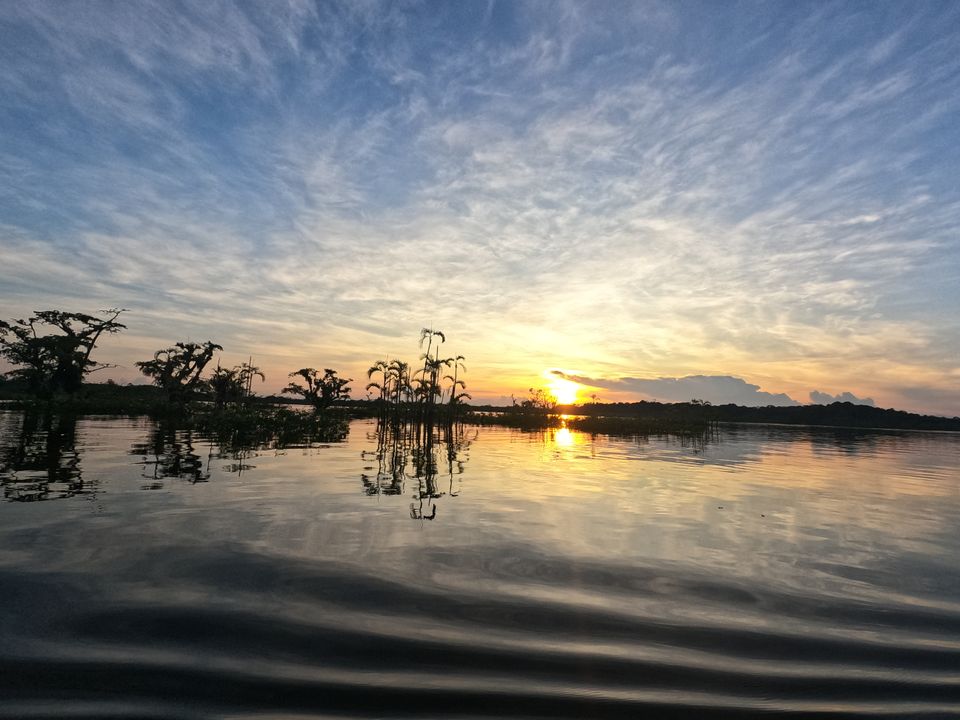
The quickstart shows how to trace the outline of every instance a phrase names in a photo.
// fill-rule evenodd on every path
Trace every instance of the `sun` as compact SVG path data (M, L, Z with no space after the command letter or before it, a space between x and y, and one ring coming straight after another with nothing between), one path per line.
M558 405L571 405L576 403L578 390L581 386L573 381L551 374L549 377L548 390L556 399Z

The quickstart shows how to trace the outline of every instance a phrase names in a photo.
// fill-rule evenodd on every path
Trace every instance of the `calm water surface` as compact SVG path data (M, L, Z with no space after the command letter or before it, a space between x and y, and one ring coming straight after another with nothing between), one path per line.
M727 428L708 443L685 444L673 439L627 440L560 431L537 435L491 427L470 430L426 450L378 437L375 424L357 420L345 442L280 450L226 451L199 436L141 420L91 418L38 422L4 411L0 426L0 717L470 717L585 718L807 716L957 717L960 710L960 439L950 434L874 433L764 427Z

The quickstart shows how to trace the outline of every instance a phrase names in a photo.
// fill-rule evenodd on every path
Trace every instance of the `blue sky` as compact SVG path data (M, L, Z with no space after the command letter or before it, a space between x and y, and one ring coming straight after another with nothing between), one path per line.
M129 307L129 331L104 345L101 358L118 364L117 379L134 380L133 362L179 339L217 340L230 362L253 355L275 390L296 367L329 365L357 378L377 357L416 357L418 329L429 324L447 331L451 352L468 356L470 390L494 400L543 381L542 372L556 367L611 399L658 397L695 388L763 404L783 393L792 403L849 393L880 405L960 415L960 190L956 168L960 167L960 5L953 3L519 3L299 3L41 2L0 2L0 296L5 318L47 308Z

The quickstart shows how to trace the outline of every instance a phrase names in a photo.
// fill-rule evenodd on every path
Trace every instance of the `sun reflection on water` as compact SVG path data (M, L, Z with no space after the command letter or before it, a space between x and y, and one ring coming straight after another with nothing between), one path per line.
M553 439L555 444L559 447L565 447L563 448L572 447L575 443L575 439L573 433L566 427L560 427L554 434Z

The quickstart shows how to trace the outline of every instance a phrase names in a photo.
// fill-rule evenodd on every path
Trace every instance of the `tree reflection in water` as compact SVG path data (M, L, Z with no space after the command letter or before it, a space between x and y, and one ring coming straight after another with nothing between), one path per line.
M3 487L3 498L12 501L40 501L69 497L93 492L93 483L84 484L80 464L80 455L76 448L76 415L6 414L2 433L3 443L0 447L0 483Z
M159 489L163 487L163 478L176 478L186 480L194 484L208 481L210 477L210 462L213 456L213 445L208 443L207 459L202 458L195 450L195 442L192 430L178 430L176 426L168 422L159 422L150 432L146 442L133 444L130 454L143 456L140 464L144 467L143 477L149 481L143 489Z
M437 515L437 500L445 495L456 496L455 482L464 472L466 460L465 453L477 435L477 430L467 431L461 423L438 426L418 423L402 423L380 420L368 437L376 442L376 449L362 452L364 460L377 460L376 474L362 473L361 479L365 493L370 496L391 495L398 496L404 494L408 480L413 487L413 500L410 504L410 517L417 520L434 520ZM373 470L373 466L364 469Z

